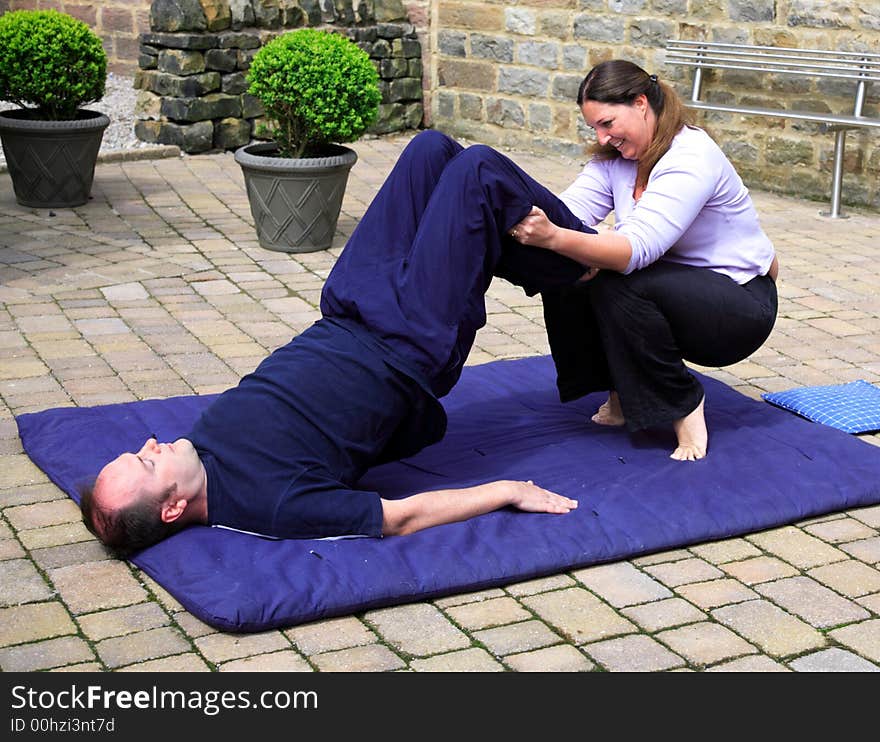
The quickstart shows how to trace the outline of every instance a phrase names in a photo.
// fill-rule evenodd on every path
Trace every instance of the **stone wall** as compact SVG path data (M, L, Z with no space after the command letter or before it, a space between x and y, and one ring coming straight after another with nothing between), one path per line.
M580 157L591 134L584 126L574 101L579 83L594 63L613 57L630 59L673 83L685 97L690 94L689 71L665 66L665 39L674 38L880 53L880 2L851 3L840 0L517 0L436 0L436 22L432 30L435 53L430 86L433 90L431 118L434 127L487 143L550 151ZM825 200L829 194L834 135L820 132L819 125L764 117L748 117L714 114L702 119L751 185ZM847 136L843 202L880 207L880 131L850 131ZM796 97L782 86L763 92L769 82L714 73L703 83L704 98L796 107ZM813 83L802 98L839 113L852 113L854 89ZM880 83L870 87L864 114L877 116L880 105Z
M10 10L55 9L66 13L87 23L101 38L108 57L108 69L115 73L130 75L136 70L139 45L138 35L149 30L149 11L151 0L102 0L98 2L91 2L87 0L0 0L0 13Z
M378 134L420 127L423 115L422 90L422 51L415 27L406 20L404 6L397 0L292 0L153 0L150 11L150 31L142 34L134 85L138 90L136 135L143 141L176 145L190 154L216 149L235 149L258 137L263 110L258 100L247 93L247 70L256 51L271 38L295 28L308 26L337 31L348 37L369 54L379 73L382 97L378 120L369 131Z

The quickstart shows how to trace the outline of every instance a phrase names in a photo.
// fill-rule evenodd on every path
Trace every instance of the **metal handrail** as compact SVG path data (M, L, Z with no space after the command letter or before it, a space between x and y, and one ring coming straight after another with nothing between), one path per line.
M880 119L861 116L868 83L880 81L880 54L824 50L805 50L782 47L742 45L717 42L683 41L667 40L667 64L694 67L691 97L686 103L689 107L701 110L748 115L764 115L818 122L824 131L833 131L835 135L830 209L826 216L837 219L842 216L840 209L846 130L864 127L880 128ZM717 104L700 100L703 73L705 69L716 69L842 79L856 82L852 115Z
M796 75L807 75L861 81L880 82L880 74L852 74L788 69L768 66L760 67L741 65L735 67L728 65L699 61L676 60L669 60L682 65L705 68L782 73Z
M719 58L742 57L765 58L788 60L799 60L808 61L814 64L826 64L828 59L840 64L851 66L860 66L866 64L872 66L880 64L880 56L867 54L848 57L819 57L808 54L780 54L759 52L746 50L713 50L702 47L680 48L671 45L666 47L669 53L690 57L694 56Z
M710 111L748 115L754 115L777 116L806 121L814 121L837 126L880 128L880 120L863 116L794 110L772 109L753 107L728 105L696 100L685 100L686 105L692 108Z
M834 55L847 57L872 58L880 59L880 54L869 52L855 52L827 50L807 50L794 48L753 45L745 45L747 49L756 50L766 50L772 52L784 52L788 51L803 54L821 56L830 56ZM708 50L715 48L723 48L742 51L744 45L716 42L681 40L668 42L667 48L672 49L679 45L690 47L704 47Z
M864 60L855 60L848 62L835 59L831 62L804 62L802 58L797 58L800 61L789 61L796 58L769 54L765 55L759 55L744 53L736 55L732 53L720 54L703 54L696 50L692 52L684 53L674 50L670 50L667 58L683 63L687 60L695 60L699 63L712 62L729 62L738 69L740 65L748 63L759 64L765 59L773 60L772 64L788 68L828 69L857 72L861 70L880 71L880 58L876 61Z

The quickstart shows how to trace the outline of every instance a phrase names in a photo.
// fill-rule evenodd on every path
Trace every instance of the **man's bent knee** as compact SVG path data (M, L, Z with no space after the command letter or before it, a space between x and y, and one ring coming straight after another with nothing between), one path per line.
M429 156L435 154L441 155L448 159L454 156L462 150L462 146L452 138L442 132L428 129L420 132L413 138L407 146L407 149L416 151L423 156Z

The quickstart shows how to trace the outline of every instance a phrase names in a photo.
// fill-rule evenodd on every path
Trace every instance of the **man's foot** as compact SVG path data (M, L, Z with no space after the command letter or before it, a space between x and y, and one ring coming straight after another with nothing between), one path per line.
M704 413L705 396L696 408L686 416L673 422L673 426L678 442L678 446L672 454L671 458L682 461L693 461L705 457L708 444L708 435Z
M625 420L620 403L619 396L616 392L610 392L608 399L604 402L592 417L592 421L600 425L619 426L624 425Z

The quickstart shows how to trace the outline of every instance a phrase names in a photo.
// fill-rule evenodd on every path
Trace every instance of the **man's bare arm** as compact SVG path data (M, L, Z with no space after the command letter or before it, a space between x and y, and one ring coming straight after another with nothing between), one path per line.
M403 535L441 524L465 520L509 505L524 511L563 514L577 507L577 501L556 494L528 482L509 480L500 480L468 488L431 491L417 494L398 500L382 499L383 515L383 535Z

